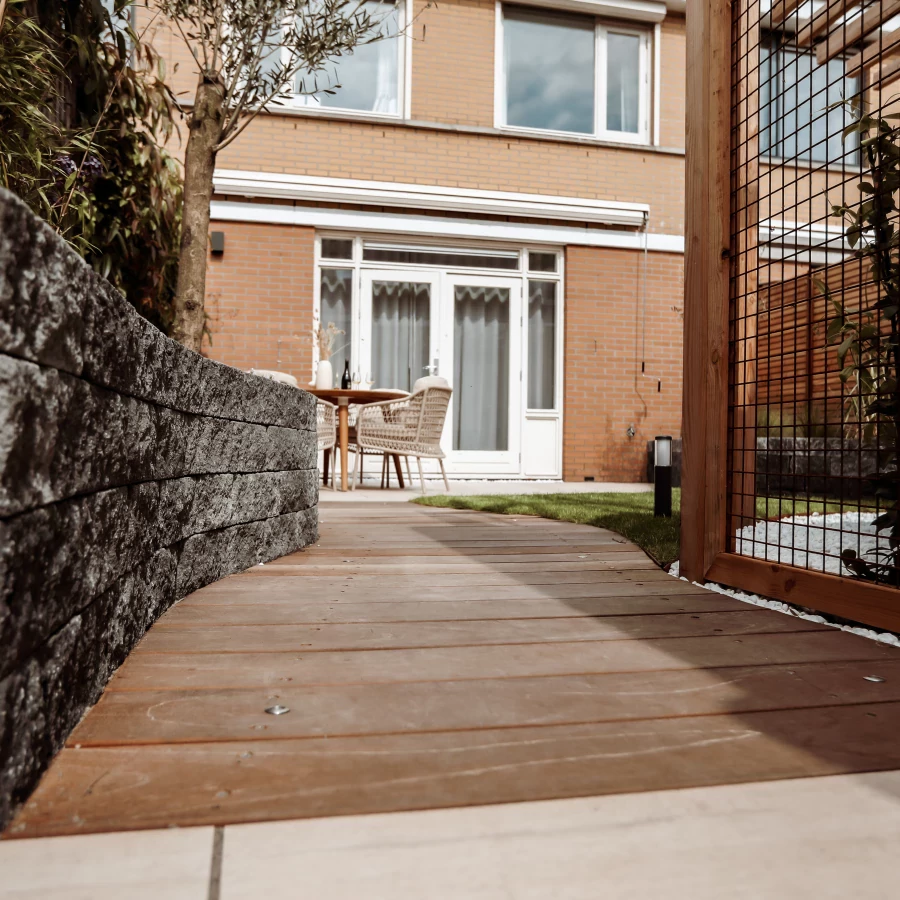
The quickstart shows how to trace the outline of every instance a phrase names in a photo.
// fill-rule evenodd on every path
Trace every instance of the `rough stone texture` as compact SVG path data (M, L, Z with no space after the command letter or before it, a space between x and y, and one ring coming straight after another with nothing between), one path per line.
M306 393L205 359L168 339L147 322L12 196L0 189L0 829L26 797L87 707L96 702L107 680L152 623L178 598L223 576L302 548L316 539L318 499L315 442L315 399Z
M756 466L756 485L759 495L780 493L829 495L849 500L857 500L873 494L871 478L879 472L877 451L861 447L859 442L834 438L761 438L757 439Z

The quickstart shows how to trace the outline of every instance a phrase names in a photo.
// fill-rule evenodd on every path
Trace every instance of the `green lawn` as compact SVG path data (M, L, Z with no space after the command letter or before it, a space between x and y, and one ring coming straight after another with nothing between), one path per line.
M680 516L680 492L677 488L673 493L673 518L654 518L653 513L653 494L648 492L640 493L593 493L532 495L460 496L433 495L417 498L414 502L429 506L458 508L515 515L532 515L606 528L623 535L640 546L662 565L678 559Z
M680 490L673 491L673 518L654 518L653 513L653 492L635 493L595 493L531 495L461 496L432 495L418 498L412 502L435 507L448 507L514 515L532 515L606 528L621 534L641 547L662 566L670 563L679 557ZM772 497L757 499L757 515L761 518L776 519L796 514L803 515L813 512L835 512L856 509L855 505L817 498L809 500Z

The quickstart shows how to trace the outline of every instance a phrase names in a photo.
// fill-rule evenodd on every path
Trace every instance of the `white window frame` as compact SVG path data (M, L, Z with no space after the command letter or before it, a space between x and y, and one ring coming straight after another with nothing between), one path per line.
M591 133L532 128L506 124L507 104L503 0L496 0L495 12L495 127L505 131L545 135L576 136L614 142L646 145L651 143L652 133L651 113L654 75L654 35L659 29L595 17L594 68L594 129ZM641 39L640 60L639 132L635 133L607 130L606 125L606 78L607 36L610 32L637 36Z
M316 116L328 116L333 115L353 117L378 118L388 120L411 119L412 40L412 29L410 25L413 19L412 0L396 0L396 5L399 12L398 33L395 39L397 44L398 108L396 113L389 113L336 106L321 106L312 102L312 95L299 94L292 92L285 92L277 105L270 106L269 112L283 113L287 111Z
M362 317L361 274L363 270L399 267L413 272L417 270L432 271L438 270L462 274L502 275L520 280L522 285L522 385L523 395L521 409L526 416L541 418L562 416L563 391L565 287L565 255L563 246L539 244L496 245L489 242L418 238L410 240L405 236L354 231L316 230L314 264L313 329L321 323L321 271L325 268L352 269L351 314L354 330L351 342L351 368L354 372L359 363L360 342L363 338ZM557 286L556 306L554 408L533 409L527 406L528 325L527 320L528 282L532 280L556 282ZM363 245L381 242L403 246L419 245L439 249L449 244L458 248L468 246L475 252L501 249L516 251L519 256L519 264L516 270L482 269L471 267L441 267L412 263L392 263L363 261ZM321 255L322 239L352 239L352 258L344 260L327 259ZM528 270L528 253L553 253L557 259L556 272L533 272ZM313 373L318 362L318 347L314 341Z

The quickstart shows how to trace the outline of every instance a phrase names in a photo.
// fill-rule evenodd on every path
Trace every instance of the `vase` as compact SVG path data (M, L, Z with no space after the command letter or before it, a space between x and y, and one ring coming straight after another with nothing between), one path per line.
M334 378L332 365L330 360L320 360L318 364L316 379L316 388L321 389L331 389L334 385Z

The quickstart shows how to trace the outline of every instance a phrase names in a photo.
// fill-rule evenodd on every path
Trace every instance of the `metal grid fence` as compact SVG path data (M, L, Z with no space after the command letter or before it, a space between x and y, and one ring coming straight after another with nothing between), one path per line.
M900 164L900 1L799 0L738 0L732 5L730 219L730 281L726 550L735 554L896 587L900 584L900 493L898 489L898 437L900 433L900 255L898 247Z

